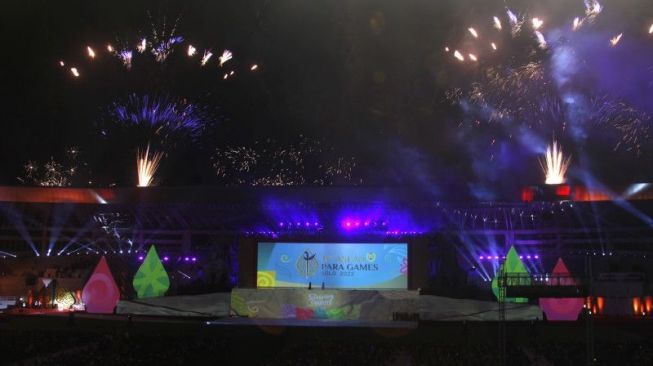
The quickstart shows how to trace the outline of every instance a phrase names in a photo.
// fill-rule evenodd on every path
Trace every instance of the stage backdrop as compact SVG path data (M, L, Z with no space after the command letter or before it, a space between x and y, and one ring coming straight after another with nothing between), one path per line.
M350 289L407 289L408 267L407 243L284 243L262 242L258 244L257 269L257 287L307 287L310 281L314 287L319 287L324 283L325 288Z

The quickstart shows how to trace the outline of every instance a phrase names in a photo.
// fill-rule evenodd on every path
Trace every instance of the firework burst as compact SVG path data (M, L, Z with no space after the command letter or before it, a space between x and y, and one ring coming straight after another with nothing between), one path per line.
M570 133L578 137L593 133L591 126L610 129L619 135L615 148L636 152L639 156L646 146L653 118L645 110L639 110L614 94L613 90L587 85L591 81L583 75L585 66L577 63L575 52L594 53L606 52L600 49L590 51L581 43L596 37L588 37L589 27L603 11L603 6L596 0L584 0L585 12L583 16L570 19L572 26L567 32L560 26L545 36L543 19L536 17L529 17L533 30L530 37L524 33L517 35L522 29L524 18L507 8L506 12L513 39L503 43L499 53L495 42L490 42L490 47L476 47L473 53L452 52L459 62L483 59L482 68L471 74L469 69L459 69L468 75L464 84L455 84L445 93L445 97L464 112L463 119L458 121L458 127L488 128L489 140L496 141L497 136L511 139L525 131L541 136L553 133ZM625 34L619 33L609 40L608 46L618 47ZM476 41L465 40L464 47L477 46ZM499 29L500 19L492 17L495 28ZM485 52L493 52L497 55L491 58ZM581 33L580 28L586 26L586 30ZM572 36L571 31L576 31L578 35Z
M85 44L84 48L86 57L71 62L67 60L56 60L63 64L75 64L79 67L87 67L83 63L89 63L100 56L104 52L119 59L127 70L131 70L134 60L148 57L152 57L158 64L163 64L177 51L184 54L188 60L198 55L200 48L190 44L184 44L184 37L177 33L180 16L176 18L174 22L168 22L164 15L161 21L155 22L149 12L147 12L148 19L152 30L145 36L137 32L139 36L132 34L127 37L116 37L115 46L110 43L101 43L105 45L102 49L95 49ZM220 68L224 66L229 62L233 63L235 56L230 50L226 49L217 57ZM210 47L206 47L199 61L199 66L206 66L212 58L213 54ZM245 70L250 67L252 63L245 65L234 65L233 69L241 69ZM73 72L73 77L80 76ZM169 69L163 66L161 70ZM229 78L234 77L230 73ZM148 61L147 65L152 65Z
M145 131L148 138L159 138L163 143L173 137L189 137L196 140L204 131L205 126L212 123L215 119L204 105L192 103L185 99L176 100L164 97L154 97L147 95L138 95L132 94L125 100L115 102L110 109L108 119L123 126L132 126Z
M151 16L148 12L152 27L152 35L151 52L154 56L157 62L165 62L173 50L175 45L183 42L183 37L176 34L177 29L180 17L176 18L169 30L166 23L167 21L166 17L164 17L160 27L156 26Z
M130 70L132 65L133 52L130 50L125 49L121 51L118 55L118 56L122 62L126 69Z
M152 185L154 177L163 156L163 152L154 152L150 157L150 145L148 144L145 151L137 150L137 165L138 183L138 187L147 187Z
M540 164L545 175L545 184L549 185L562 184L566 182L565 176L571 161L571 155L565 156L563 152L562 147L558 145L557 141L554 138L553 143L547 146L545 154L540 160Z
M269 139L263 142L257 142L252 146L229 146L217 149L212 157L213 164L216 174L221 181L228 185L278 186L313 185L353 184L353 172L356 166L355 158L336 156L333 148L328 146L322 141L301 137L300 142L289 145L279 145L275 140Z
M67 187L74 184L78 185L93 184L88 171L88 164L81 159L79 149L75 147L67 148L62 159L56 159L52 156L48 161L40 163L35 161L28 161L23 167L23 174L17 177L18 181L24 184L47 187ZM86 178L86 183L80 175L80 169Z
M544 22L540 19L536 17L531 20L532 24L533 30L539 30L542 26Z
M523 19L521 20L518 18L516 14L509 9L506 9L506 13L508 17L510 25L511 25L511 33L514 37L520 31L523 24Z

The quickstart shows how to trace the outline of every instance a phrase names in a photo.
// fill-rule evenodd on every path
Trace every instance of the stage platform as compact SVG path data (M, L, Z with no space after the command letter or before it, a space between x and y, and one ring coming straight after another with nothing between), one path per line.
M429 295L419 295L417 291L400 291L305 289L234 289L232 293L221 293L187 296L172 296L119 302L115 313L163 317L196 317L211 318L230 324L260 324L266 322L291 326L302 326L301 322L320 324L335 322L333 326L355 326L354 323L371 324L400 323L407 320L434 321L497 321L499 317L499 304L495 301L485 301L469 299L459 299ZM536 305L508 303L506 307L506 319L510 321L518 321L543 319L542 310Z

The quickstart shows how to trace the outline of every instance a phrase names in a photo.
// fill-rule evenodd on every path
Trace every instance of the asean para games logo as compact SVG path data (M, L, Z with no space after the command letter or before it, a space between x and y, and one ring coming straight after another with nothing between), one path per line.
M319 265L318 260L314 257L316 257L316 253L310 253L307 249L303 254L299 256L296 262L296 268L298 272L302 277L307 278L312 277L317 272Z

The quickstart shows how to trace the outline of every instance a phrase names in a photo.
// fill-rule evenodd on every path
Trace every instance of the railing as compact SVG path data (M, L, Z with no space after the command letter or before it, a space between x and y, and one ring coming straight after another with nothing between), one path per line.
M549 297L581 297L586 296L588 292L588 288L586 279L576 276L569 275L541 274L532 275L520 273L507 273L498 276L498 285L500 289L505 287L506 297L526 297L530 298Z
M498 286L510 287L515 286L576 286L584 284L586 281L581 277L569 275L545 274L537 274L533 275L520 273L507 273L503 275L499 275L498 280Z

